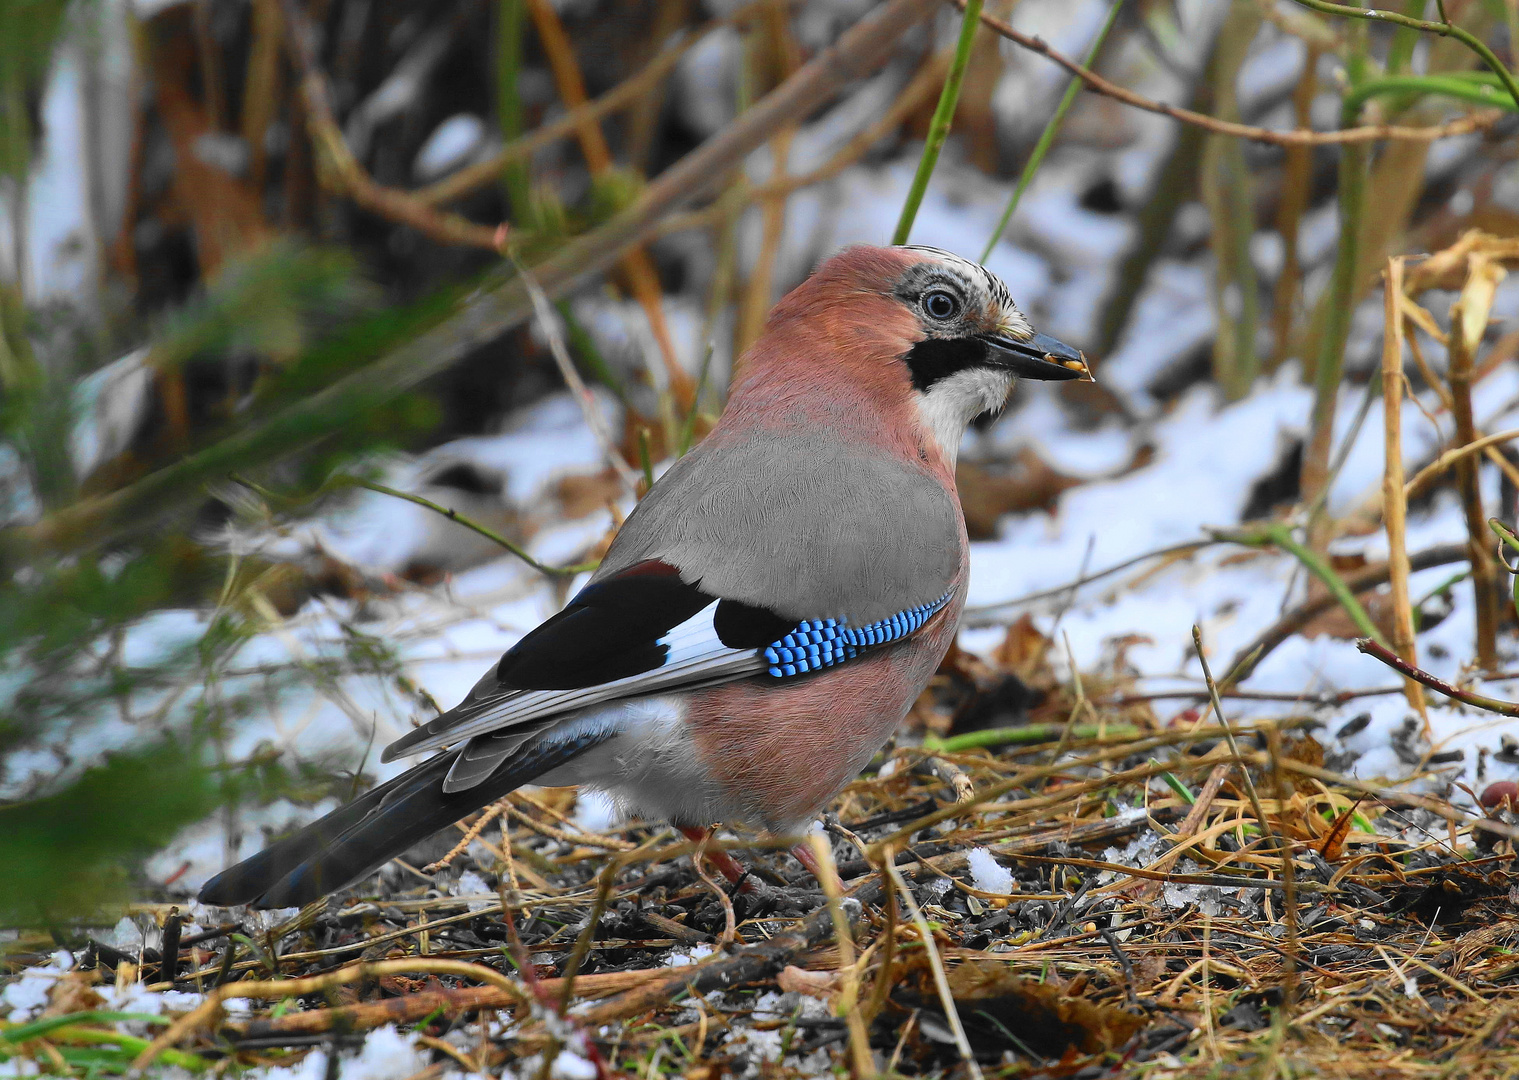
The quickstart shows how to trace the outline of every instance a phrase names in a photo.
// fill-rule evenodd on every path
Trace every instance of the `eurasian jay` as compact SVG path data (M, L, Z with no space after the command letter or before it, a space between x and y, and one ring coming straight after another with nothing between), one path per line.
M1079 351L1033 331L999 279L980 265L931 247L860 247L829 259L772 310L759 340L741 358L722 419L701 443L669 469L630 514L594 575L564 609L527 634L454 708L387 746L381 759L443 751L207 882L199 898L210 905L298 906L357 881L428 836L528 783L584 786L608 792L628 812L700 835L714 822L756 826L779 836L795 836L878 752L929 681L952 641L966 594L968 542L953 469L968 423L1004 404L1016 378L1063 380L1091 377Z

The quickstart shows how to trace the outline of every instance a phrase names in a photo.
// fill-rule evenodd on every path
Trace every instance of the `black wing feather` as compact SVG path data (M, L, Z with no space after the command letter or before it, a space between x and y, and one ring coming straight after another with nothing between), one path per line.
M657 669L665 663L669 649L659 639L716 599L682 580L676 567L649 559L603 581L584 587L565 608L520 639L457 707L410 732L386 747L381 760L390 762L413 748L480 714L516 692L584 689Z
M646 561L604 581L587 586L562 610L529 633L501 658L495 673L501 690L549 690L578 689L636 675L662 666L668 651L658 640L716 599L680 579L678 569L658 561Z

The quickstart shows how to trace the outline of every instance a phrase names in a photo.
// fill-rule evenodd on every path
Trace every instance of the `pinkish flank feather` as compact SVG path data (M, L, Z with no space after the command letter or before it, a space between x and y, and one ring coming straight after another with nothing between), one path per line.
M761 679L721 685L693 693L684 716L699 760L733 804L746 810L744 817L780 835L795 835L857 775L905 717L951 645L966 595L963 570L950 602L915 636L864 658L808 678L780 685Z

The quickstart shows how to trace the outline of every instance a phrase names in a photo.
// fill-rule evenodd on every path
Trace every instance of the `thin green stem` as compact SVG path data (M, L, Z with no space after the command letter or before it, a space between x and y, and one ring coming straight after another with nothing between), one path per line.
M1327 487L1333 424L1351 318L1359 288L1359 246L1370 157L1369 148L1363 144L1341 146L1338 171L1340 235L1331 281L1315 312L1316 340L1311 358L1315 393L1309 438L1301 476L1304 499L1313 504ZM1345 58L1353 86L1366 61L1365 27L1353 27ZM1310 536L1316 537L1321 530L1323 509L1309 519ZM1342 108L1341 128L1353 127L1357 117L1347 108Z
M1064 119L1084 84L1072 75L1059 104L1038 139L1010 198L978 261L985 263L1003 234L1024 193L1039 169L1046 154L1063 124ZM1092 67L1122 7L1122 0L1115 0L1105 21L1099 30L1083 62L1083 67Z
M1321 13L1387 24L1454 38L1478 55L1497 76L1518 107L1519 105L1519 84L1488 46L1473 34L1447 21L1437 22L1417 19L1400 13L1372 8L1359 8L1321 0L1294 0L1299 4Z
M1505 547L1519 553L1519 536L1498 518L1490 518L1488 522L1489 528L1500 541L1500 557L1507 566L1508 561L1502 552Z
M979 26L983 0L967 0L955 55L933 116L921 158L893 237L893 245L907 244L913 223L951 126L971 54L974 38Z
M1507 551L1519 552L1519 537L1497 518L1490 518L1488 522L1490 530L1500 539L1497 555L1504 568L1511 576L1511 596L1516 612L1519 612L1519 569L1509 559Z
M1305 520L1315 520L1324 509L1330 490L1336 481L1357 441L1372 404L1381 394L1381 379L1369 379L1356 414L1333 456L1323 484L1316 499L1310 504L1304 516Z
M1412 604L1412 612L1416 634L1421 632L1421 611L1424 605L1437 596L1447 593L1451 588L1470 578L1470 569L1465 569L1452 574L1427 592Z
M1385 74L1396 75L1405 73L1411 65L1414 49L1419 36L1418 31L1407 27L1399 27L1394 31L1385 60ZM1426 6L1426 0L1404 0L1403 6L1404 12L1408 17L1417 19Z
M356 486L406 501L430 510L473 531L500 546L536 570L550 576L571 576L596 569L599 563L593 562L557 567L542 563L533 557L524 549L496 532L449 508L418 495L398 490L377 482L346 474L333 476L324 489L331 486ZM229 478L234 482L249 489L268 501L288 504L297 501L272 491L235 473Z
M1322 582L1351 619L1361 633L1385 646L1386 641L1354 594L1342 579L1324 559L1296 539L1285 524L1278 522L1253 530L1218 530L1213 533L1217 539L1252 547L1275 546L1297 558L1305 568Z
M1344 101L1346 109L1357 112L1371 97L1409 93L1417 95L1436 94L1470 103L1495 107L1515 112L1519 106L1507 98L1498 80L1486 72L1454 74L1389 76L1369 79L1357 85L1345 95Z
M571 576L596 569L599 563L592 562L560 567L551 566L538 561L524 549L493 530L470 519L454 510L415 494L401 491L380 483L358 477L346 475L334 478L343 483L357 486L406 501L433 511L471 530L502 547L534 569L548 576Z
M60 1028L93 1023L137 1022L147 1025L166 1025L171 1022L165 1017L153 1014L96 1010L49 1017L27 1023L0 1022L0 1039L14 1044L45 1036Z
M1059 740L1068 729L1066 724L1044 723L1012 727L985 729L943 738L930 735L924 738L923 749L931 753L956 753L968 750L1007 745L1033 745ZM1079 724L1069 729L1073 740L1089 740L1106 736L1116 740L1134 738L1140 732L1136 726L1125 724Z

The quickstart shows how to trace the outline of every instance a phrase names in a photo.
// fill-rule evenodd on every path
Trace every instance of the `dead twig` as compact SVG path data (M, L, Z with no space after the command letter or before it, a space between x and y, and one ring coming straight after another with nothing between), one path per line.
M842 986L835 1012L845 1019L848 1028L852 1075L858 1078L875 1075L870 1049L868 1033L858 1005L859 989L855 945L848 918L844 911L842 886L829 842L821 833L808 833L807 839L817 865L822 872L819 876L835 931L835 938L840 958L839 969L842 974Z
M410 193L378 184L354 157L335 118L328 84L316 57L311 28L302 7L294 0L280 0L288 50L299 76L308 132L316 155L318 177L326 187L378 215L413 228L439 242L497 250L499 246L498 227L475 224L459 216L437 210Z
M657 268L643 246L635 246L622 257L619 267L633 295L643 309L663 362L671 396L677 409L688 410L694 401L694 388L691 378L680 365L665 315ZM556 10L548 0L528 0L528 6L553 75L561 99L572 112L587 103L584 80L572 45ZM614 165L612 154L597 120L583 116L575 132L593 181L608 176Z
M708 207L667 218L658 229L661 236L690 229L708 228L729 218L748 205L768 199L780 199L798 190L828 182L857 162L874 146L903 124L905 120L928 100L941 84L952 53L942 50L926 62L905 88L896 97L881 117L838 149L826 162L807 173L777 176L757 186L737 184Z
M474 823L465 828L460 839L450 851L440 858L422 867L423 873L430 874L438 872L451 864L454 859L464 852L490 822L502 813L505 808L504 802L499 801L485 809Z
M1113 83L1052 48L1039 37L1024 34L991 14L982 12L981 22L1000 35L1029 50L1048 58L1084 82L1089 89L1137 108L1221 134L1287 147L1355 144L1387 140L1431 141L1488 129L1506 114L1501 110L1484 110L1441 125L1418 127L1394 125L1369 125L1326 132L1299 130L1281 131L1221 120L1202 113L1156 101ZM964 10L967 0L951 0L958 7Z
M559 328L558 316L539 282L529 269L513 256L512 261L532 303L536 316L549 344L551 354L566 384L580 407L587 426L595 437L608 464L618 476L627 490L634 493L638 492L638 475L628 464L618 449L598 402L578 373L569 355Z
M213 989L201 1004L172 1023L147 1046L132 1063L132 1073L139 1076L162 1051L171 1047L191 1033L214 1021L227 998L275 998L297 997L321 992L358 981L378 979L389 975L422 973L466 976L488 984L502 995L511 998L510 1004L526 1006L528 996L510 980L492 968L462 961L419 957L402 960L356 964L312 977L269 981L246 981L224 984Z
M474 1010L512 1008L520 1003L520 993L504 991L494 985L426 990L393 998L347 1006L291 1012L270 1019L226 1024L249 1040L317 1034L333 1031L362 1032L388 1024L405 1025L435 1014L450 1021ZM669 978L668 968L577 975L573 983L577 998L596 998L630 990L651 981ZM549 994L560 994L568 980L561 978L540 979L540 987Z
M659 980L647 983L578 1014L579 1019L588 1028L638 1014L669 1002L683 991L696 995L772 977L804 953L832 939L835 932L830 910L826 905L807 917L794 932L777 935L763 942L739 947L726 956L715 957L704 963L682 969ZM880 901L883 891L877 881L857 889L843 904L853 929L863 918L863 905Z
M1405 540L1406 508L1401 435L1401 412L1403 383L1403 319L1398 300L1402 293L1404 259L1390 256L1385 273L1384 334L1381 370L1384 411L1384 523L1389 545L1388 569L1393 605L1392 646L1398 654L1411 663L1417 664L1412 613L1408 592L1409 564ZM1405 681L1408 702L1422 718L1428 736L1428 719L1421 686L1412 679Z
M427 206L434 207L463 197L483 187L498 182L505 167L529 158L538 151L581 130L586 123L594 123L638 103L645 95L673 72L684 55L714 31L752 18L756 12L772 5L774 0L751 0L726 16L709 22L666 46L640 70L598 97L568 110L565 114L509 143L486 159L460 169L435 183L411 193L414 199Z
M1442 474L1462 459L1479 452L1486 453L1493 447L1499 444L1519 439L1519 429L1511 429L1483 436L1470 443L1447 450L1434 461L1419 471L1404 487L1404 499L1409 500L1424 494Z
M1467 280L1460 297L1452 306L1448 374L1457 444L1464 446L1477 442L1472 403L1472 372L1476 351L1486 330L1498 283L1506 276L1506 271L1495 261L1479 251L1469 256ZM1493 671L1499 666L1496 641L1498 617L1497 571L1488 546L1487 518L1478 486L1477 462L1465 455L1453 463L1468 529L1472 576L1476 602L1476 632L1477 662L1484 670Z
M884 872L892 882L906 907L919 936L929 962L938 996L958 1049L972 1080L982 1080L982 1074L961 1022L954 998L949 986L946 972L933 937L933 933L914 896L894 862L894 849L886 848L882 865Z

